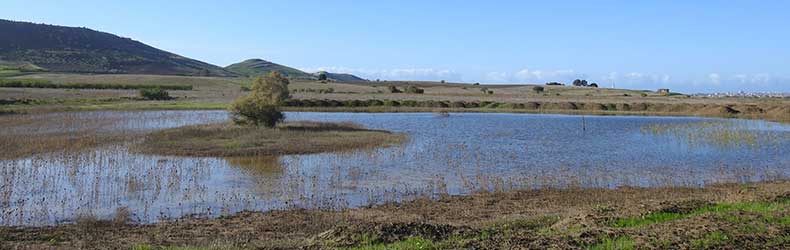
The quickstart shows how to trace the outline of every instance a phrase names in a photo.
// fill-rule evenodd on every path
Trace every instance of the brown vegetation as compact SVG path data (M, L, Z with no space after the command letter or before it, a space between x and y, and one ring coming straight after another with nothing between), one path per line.
M738 249L775 249L787 247L790 242L787 236L790 224L790 182L715 185L704 188L557 189L474 194L470 196L446 197L438 201L421 199L400 204L392 204L334 212L307 210L276 211L263 213L251 212L215 219L190 218L150 225L137 225L90 221L44 228L0 228L0 248L24 247L34 249L67 248L105 248L110 249L151 248L158 246L215 246L221 249L331 249L370 244L382 246L416 238L432 244L432 249L570 249L602 247L606 249L607 244L617 242L628 248L660 249L669 247L681 249L715 248L727 246Z
M165 155L196 156L241 156L303 154L327 152L333 152L393 145L405 141L405 136L384 131L366 129L356 124L344 123L291 122L280 125L276 128L250 127L227 124L219 124L190 126L154 132L146 136L145 140L134 149L145 153Z

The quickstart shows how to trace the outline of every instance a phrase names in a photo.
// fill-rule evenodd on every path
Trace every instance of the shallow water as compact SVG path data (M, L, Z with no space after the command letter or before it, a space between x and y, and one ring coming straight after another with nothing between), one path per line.
M87 218L111 219L120 211L129 211L133 220L144 223L196 214L207 216L226 215L245 210L263 211L272 209L309 208L337 209L428 196L529 188L561 187L674 186L697 186L720 182L743 182L786 179L790 174L790 126L771 122L698 118L589 116L453 113L448 118L426 113L371 114L366 113L287 113L288 120L351 121L373 128L408 134L410 142L391 148L341 153L248 158L200 158L149 156L127 152L128 142L79 153L53 153L0 162L0 225L45 225ZM62 130L89 130L95 133L139 133L178 126L226 121L229 115L222 111L165 111L119 112L98 112L70 113L70 123L54 122L50 128L37 127L37 131ZM3 127L2 133L21 133L26 127Z

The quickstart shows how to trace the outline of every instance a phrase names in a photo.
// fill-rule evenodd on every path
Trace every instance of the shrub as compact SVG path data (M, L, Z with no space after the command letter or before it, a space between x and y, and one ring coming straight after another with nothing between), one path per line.
M409 85L411 86L407 86L405 90L406 93L419 94L423 94L424 92L424 90L414 86Z
M645 93L640 93L641 97L646 97L649 96Z
M388 89L390 93L402 93L397 87L393 86L388 86Z
M279 106L283 105L289 97L288 85L289 83L288 79L278 72L274 71L265 77L259 77L254 80L251 88L252 92L248 95L237 99L231 106L230 111L234 122L241 125L248 125L273 127L284 119L284 114L280 111ZM302 105L307 104L303 102Z
M534 86L532 89L534 92L539 93L543 92L545 90L544 87L540 86Z
M383 106L384 104L384 102L380 100L369 100L368 102L368 106Z
M140 97L141 97L148 100L168 100L172 99L172 98L167 91L160 88L153 88L151 89L140 89L139 92Z
M396 107L400 106L400 103L398 101L386 100L383 102L383 106Z

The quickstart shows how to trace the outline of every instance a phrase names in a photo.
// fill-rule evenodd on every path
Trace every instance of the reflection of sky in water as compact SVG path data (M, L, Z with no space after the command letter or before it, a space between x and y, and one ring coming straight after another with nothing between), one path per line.
M246 210L284 209L293 207L332 208L406 199L413 195L434 195L438 193L462 194L481 189L499 189L571 185L609 187L624 185L698 185L718 181L754 181L784 178L789 174L790 126L758 121L726 120L738 125L739 130L755 131L758 137L772 137L762 145L725 147L691 144L678 137L644 132L641 128L656 124L687 125L705 121L725 121L716 119L649 117L585 117L585 132L580 116L509 114L453 114L448 117L438 117L432 114L288 113L288 120L353 121L368 127L409 134L410 142L396 147L337 154L331 153L297 156L244 158L197 158L148 156L128 153L123 145L109 147L77 155L49 154L20 160L0 162L0 209L0 225L35 225L72 220L81 216L110 218L118 208L129 208L135 219L144 222L193 214L221 215ZM109 126L78 125L104 131L111 129L134 132L227 120L227 113L220 111L150 111L146 112L99 112L77 113L87 120L111 121Z

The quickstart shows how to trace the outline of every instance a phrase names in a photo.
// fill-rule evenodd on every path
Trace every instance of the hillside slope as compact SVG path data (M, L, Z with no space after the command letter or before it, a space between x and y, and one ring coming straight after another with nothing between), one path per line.
M310 74L297 69L260 59L250 59L242 62L230 65L224 68L227 70L243 76L257 76L269 74L271 72L276 71L290 78L301 79L311 79L316 78Z
M58 72L107 73L178 75L207 76L231 76L236 75L220 67L167 52L130 39L103 32L96 31L86 28L80 28L0 20L0 60L11 62L30 63L49 71Z
M342 73L333 73L327 72L327 78L333 81L341 82L356 83L368 82L368 80L359 77L352 74Z

